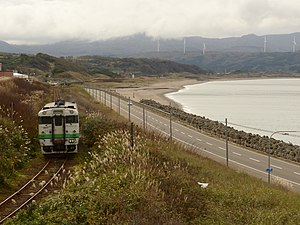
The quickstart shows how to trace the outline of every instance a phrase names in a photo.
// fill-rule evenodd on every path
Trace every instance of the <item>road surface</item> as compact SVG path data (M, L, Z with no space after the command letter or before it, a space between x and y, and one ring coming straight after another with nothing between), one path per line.
M156 110L132 101L129 99L124 100L123 98L118 97L117 92L112 95L104 91L93 89L86 89L96 100L101 102L136 124L145 128L146 129L156 130L173 139L189 147L194 151L202 155L221 163L227 164L232 168L242 171L268 182L268 174L266 170L268 167L268 156L264 154L249 150L230 143L228 145L228 158L226 152L226 146L225 141L206 135L195 129L174 120L169 114ZM292 189L293 191L300 192L300 165L280 159L271 157L271 166L272 170L271 177L271 183L281 183Z

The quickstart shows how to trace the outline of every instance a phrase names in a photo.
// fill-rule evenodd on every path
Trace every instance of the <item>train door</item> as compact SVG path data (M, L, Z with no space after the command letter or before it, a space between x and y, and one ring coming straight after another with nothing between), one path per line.
M53 134L53 140L54 150L59 151L64 151L65 149L65 121L64 116L60 115L54 115L53 120L53 126L52 130Z

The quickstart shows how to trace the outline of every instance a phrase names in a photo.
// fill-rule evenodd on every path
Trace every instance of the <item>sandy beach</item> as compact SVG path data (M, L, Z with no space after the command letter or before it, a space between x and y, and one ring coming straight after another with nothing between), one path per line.
M172 105L182 109L182 107L180 104L173 101L165 96L165 94L178 91L183 88L187 85L198 84L214 80L219 80L223 81L228 80L247 80L266 79L283 78L273 74L267 76L259 74L255 76L255 74L251 76L249 75L245 77L236 75L238 76L233 75L224 77L210 77L202 78L201 80L185 78L168 78L159 80L155 80L155 81L151 83L147 80L143 82L133 82L124 86L124 82L120 88L120 86L115 88L116 92L126 97L130 97L133 100L138 102L142 99L151 99L165 105L169 105L172 101ZM289 77L290 78L295 78L292 76L286 76L285 78Z
M147 85L147 86L134 87L134 88L130 87L126 88L117 88L115 91L124 96L129 97L133 100L138 102L142 99L151 99L155 101L165 105L169 105L172 101L172 105L179 108L182 108L180 104L171 100L165 96L165 94L178 91L179 90L183 88L184 86L189 85L202 83L205 81L201 81L194 79L183 79L177 80L173 79L175 80L169 80Z

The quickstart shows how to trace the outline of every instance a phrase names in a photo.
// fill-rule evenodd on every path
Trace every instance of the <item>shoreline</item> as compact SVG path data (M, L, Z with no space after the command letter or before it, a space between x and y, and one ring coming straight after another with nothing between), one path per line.
M185 78L183 79L177 79L165 80L158 82L146 85L138 85L134 87L130 86L126 87L120 87L115 89L117 93L118 93L125 97L129 98L134 101L138 102L143 99L149 99L158 102L163 105L168 105L172 104L172 106L183 110L183 105L165 96L165 95L169 93L176 92L184 88L185 86L197 84L202 84L211 81L223 81L246 80L250 80L273 79L300 79L297 77L289 76L285 77L269 76L271 77L262 76L258 77L226 77L210 79L210 78L205 79L201 80Z
M131 88L133 87L123 88L117 88L116 91L118 93L137 102L138 102L143 99L150 99L160 103L160 104L167 105L171 104L177 108L181 109L183 108L181 104L165 96L166 94L179 91L188 85L199 84L203 83L208 81L206 81L193 79L183 79L179 80L163 81L145 86L137 87Z

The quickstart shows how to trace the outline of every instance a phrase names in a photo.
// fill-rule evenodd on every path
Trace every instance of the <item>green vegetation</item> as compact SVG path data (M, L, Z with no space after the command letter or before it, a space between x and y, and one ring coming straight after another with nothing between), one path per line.
M75 64L66 60L63 58L58 58L44 54L40 53L36 55L16 54L7 54L1 55L0 60L2 63L5 70L16 70L32 75L40 75L49 74L54 76L60 73L67 72L67 71L80 72L84 73L83 69L79 67Z
M61 57L59 58L41 53L34 55L1 53L0 56L0 61L3 65L3 70L15 70L38 78L44 81L47 80L59 80L63 82L87 81L92 79L102 77L109 78L118 81L118 79L131 76L135 73L135 76L165 76L176 73L184 73L198 75L207 73L207 71L196 66L190 65L186 65L166 60L150 59L118 58L94 56L70 57Z
M28 133L26 132L21 124L17 124L9 119L1 116L0 121L0 140L1 138L0 147L1 151L0 152L0 186L6 183L6 179L12 176L17 170L21 168L28 159L30 154L32 154L30 147L31 141L28 136Z
M90 73L94 74L101 73L106 74L112 77L118 77L124 75L134 74L137 76L142 75L146 76L153 75L157 76L158 75L162 76L174 73L182 73L184 72L192 74L204 74L208 73L208 71L192 65L180 64L172 61L166 60L153 59L139 58L113 58L97 56L84 56L76 58L76 62L86 69ZM106 73L111 70L110 74Z
M247 72L248 73L279 73L281 76L286 73L300 73L300 52L293 53L289 52L272 52L266 53L244 52L208 52L204 55L197 53L192 52L184 55L177 53L163 53L157 56L158 58L171 60L180 63L191 65L195 65L212 71L216 73L244 73L243 76L248 76Z
M11 220L6 224L150 224L297 224L300 218L299 210L300 204L299 194L291 193L281 186L270 186L262 181L242 173L238 173L224 166L186 150L186 148L171 142L155 133L146 133L136 127L134 134L134 146L131 148L129 129L128 124L121 121L119 116L100 104L96 104L82 120L83 126L82 130L84 151L77 155L84 162L77 166L66 188L56 195L50 196L38 203L34 203L27 209L16 215L15 219ZM202 188L197 182L209 183L207 188Z
M0 82L0 97L1 101L0 108L0 166L0 186L7 184L7 181L14 175L16 171L20 169L33 157L39 152L39 146L36 139L37 135L37 127L36 116L42 105L48 91L47 91L46 86L37 83L31 84L23 79L14 79L12 80Z

